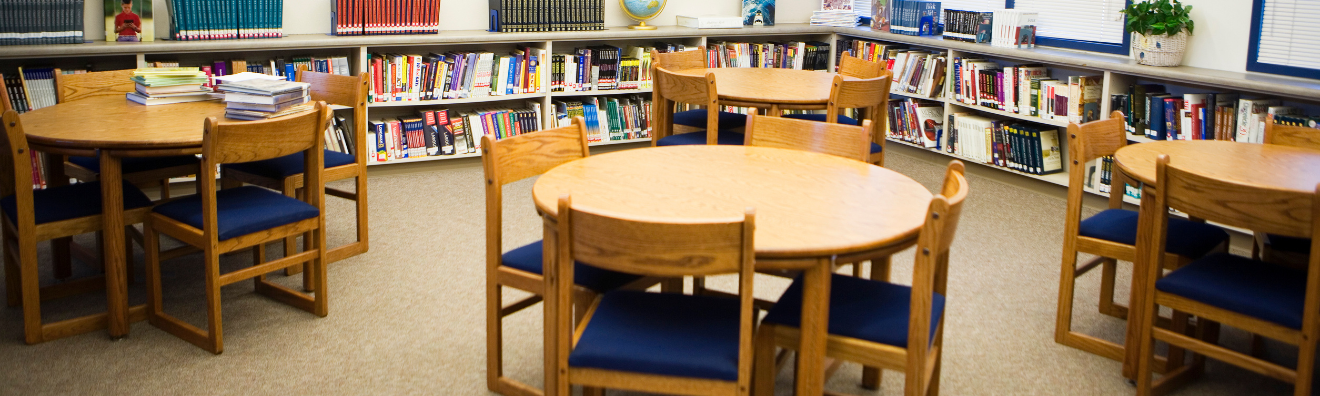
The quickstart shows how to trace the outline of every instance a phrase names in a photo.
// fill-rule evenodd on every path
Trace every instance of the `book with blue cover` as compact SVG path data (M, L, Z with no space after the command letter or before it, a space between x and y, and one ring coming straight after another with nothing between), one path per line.
M743 0L742 16L743 16L743 24L749 26L773 26L775 21L775 0Z

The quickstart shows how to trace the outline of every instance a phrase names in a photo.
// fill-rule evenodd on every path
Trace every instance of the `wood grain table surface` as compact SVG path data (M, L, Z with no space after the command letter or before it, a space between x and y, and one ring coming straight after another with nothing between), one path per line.
M740 102L761 104L796 105L819 105L822 110L828 101L833 78L836 74L827 72L803 70L770 68L712 68L710 69L692 69L675 71L675 73L694 76L703 76L708 72L715 74L718 95L722 101Z

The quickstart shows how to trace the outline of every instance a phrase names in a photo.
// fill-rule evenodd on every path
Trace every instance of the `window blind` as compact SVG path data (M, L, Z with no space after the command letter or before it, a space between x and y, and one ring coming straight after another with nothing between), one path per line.
M1105 43L1122 43L1124 39L1124 17L1120 12L1126 5L1126 0L1014 0L1014 9L1039 13L1037 37L1060 38Z
M1256 62L1310 69L1320 69L1320 39L1320 22L1320 0L1265 0L1260 27L1258 52Z

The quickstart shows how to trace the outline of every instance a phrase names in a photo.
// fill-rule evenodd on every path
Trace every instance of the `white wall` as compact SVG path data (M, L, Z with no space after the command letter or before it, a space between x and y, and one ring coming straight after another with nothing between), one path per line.
M1191 16L1197 22L1197 32L1192 36L1184 63L1189 66L1234 71L1244 71L1250 30L1251 1L1241 0L1181 0L1186 4L1195 6ZM326 34L329 30L331 0L284 0L286 34ZM441 4L442 30L485 30L488 9L487 0L443 0ZM740 14L741 0L669 0L665 10L648 25L675 25L675 15L716 15L735 16ZM777 23L805 23L820 4L820 0L778 0ZM85 21L88 39L99 40L104 38L104 21L101 9L101 0L87 0ZM634 24L622 11L617 0L605 0L606 26L623 26ZM154 0L156 34L159 38L168 35L167 0Z

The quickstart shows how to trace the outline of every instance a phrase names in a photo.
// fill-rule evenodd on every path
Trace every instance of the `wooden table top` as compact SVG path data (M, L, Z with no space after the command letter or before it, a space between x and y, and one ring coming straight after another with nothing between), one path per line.
M924 186L899 173L859 161L804 151L760 147L699 145L634 149L592 156L558 166L540 177L532 190L539 211L555 217L559 195L571 192L574 205L638 216L675 219L740 217L746 207L755 208L757 225L755 247L758 258L793 259L865 252L916 240L932 195Z
M1320 151L1287 146L1205 140L1182 141L1174 140L1143 143L1125 146L1116 152L1115 161L1124 173L1143 183L1154 185L1156 172L1156 160L1159 154L1169 154L1171 164L1197 169L1200 174L1239 184L1288 189L1303 192L1313 192L1320 181Z
M131 149L201 147L205 117L223 117L225 105L218 101L208 101L150 106L146 106L131 102L121 96L99 96L42 108L20 115L26 133L30 142L34 144L53 147L89 149Z
M817 71L769 68L714 68L712 69L692 69L675 71L675 73L694 76L703 76L708 72L714 73L716 78L716 86L721 100L744 102L775 104L824 104L828 102L833 78L837 74ZM844 79L855 79L849 76Z

